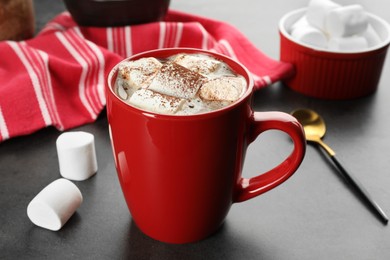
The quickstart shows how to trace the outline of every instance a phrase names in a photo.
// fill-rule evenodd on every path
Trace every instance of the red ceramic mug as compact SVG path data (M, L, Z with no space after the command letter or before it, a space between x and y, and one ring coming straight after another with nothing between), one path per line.
M225 108L202 114L185 116L181 115L164 115L142 110L128 104L118 98L113 89L117 75L118 65L113 68L108 77L107 102L107 111L110 133L117 172L122 190L133 219L137 225L144 233L157 240L172 243L184 243L193 242L208 237L220 227L233 203L240 202L253 198L283 183L296 171L304 157L306 143L302 127L292 116L281 112L253 112L251 107L253 87L253 81L247 69L237 62L225 56L202 50L175 48L155 50L135 55L125 60L134 60L145 57L165 58L178 53L202 53L211 55L225 62L236 72L244 76L247 82L247 88L243 96L237 101ZM244 179L241 174L247 147L260 133L272 129L282 130L290 136L294 144L294 148L290 155L279 165L273 169L256 177Z

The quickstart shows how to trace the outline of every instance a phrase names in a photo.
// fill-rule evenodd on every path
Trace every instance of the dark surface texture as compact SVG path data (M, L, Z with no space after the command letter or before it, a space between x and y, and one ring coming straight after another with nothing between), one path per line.
M60 177L55 142L61 133L53 128L44 129L31 135L8 140L0 144L0 259L381 259L390 259L390 227L382 224L378 219L339 176L330 159L314 145L308 145L305 159L295 175L284 184L265 194L249 201L233 205L224 225L216 234L200 242L186 245L171 245L152 240L141 233L132 221L121 192L116 174L110 144L106 116L104 111L95 123L76 128L94 134L99 169L97 174L89 180L75 183L83 194L84 202L64 227L58 232L49 231L33 225L27 217L26 208L31 199L44 187ZM344 167L358 178L388 215L390 212L390 116L390 61L389 56L386 61L378 91L370 96L354 100L336 101L313 99L294 92L279 83L256 92L254 103L256 111L274 110L288 112L301 107L306 107L320 112L327 124L327 134L324 139L336 152ZM209 0L186 1L172 0L171 8L226 21L236 26L261 50L271 57L278 59L279 52L277 24L281 16L288 11L305 6L308 0L288 1L283 0L265 1L243 0L239 1ZM249 147L244 168L244 175L249 177L273 167L291 151L292 144L284 134L276 131L270 131L263 134ZM65 9L61 0L35 0L37 26L39 30L48 20ZM344 4L358 3L390 22L389 2L381 0L364 0L348 1L337 1Z

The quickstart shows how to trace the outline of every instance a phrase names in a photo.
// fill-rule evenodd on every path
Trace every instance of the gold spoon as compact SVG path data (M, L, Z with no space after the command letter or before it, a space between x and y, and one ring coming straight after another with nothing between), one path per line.
M338 169L340 173L345 179L369 204L379 215L382 221L386 224L388 223L388 218L384 212L379 206L372 198L368 192L356 178L347 172L336 158L336 153L327 145L323 142L321 138L325 135L326 131L325 123L321 116L314 111L307 109L299 109L292 112L291 113L303 126L307 141L316 143L325 150L332 160Z

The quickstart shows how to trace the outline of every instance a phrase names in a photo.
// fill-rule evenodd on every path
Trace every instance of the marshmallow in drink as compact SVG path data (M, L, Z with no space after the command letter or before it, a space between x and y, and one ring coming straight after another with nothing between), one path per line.
M132 104L140 108L164 114L175 114L181 107L185 103L185 99L183 99L163 94L147 89L142 89L142 88L134 92L129 101Z
M118 79L120 82L118 90L118 93L121 98L125 100L129 97L138 89L147 87L150 83L152 78L158 71L162 65L157 59L151 57L149 58L142 58L138 60L128 62L124 62L119 65L118 72Z
M322 31L315 27L310 25L307 20L306 16L302 16L297 22L292 25L291 30L291 36L298 41L309 45L321 48L327 48L327 37Z
M90 133L79 131L75 131L71 132L62 133L57 139L56 144L59 163L60 173L63 177L72 180L80 181L85 180L89 178L96 173L98 168L97 164L94 140L94 136Z
M368 24L368 16L361 5L350 5L348 6L344 6L333 9L329 12L326 18L326 27L327 31L331 37L346 37L350 36L364 32L367 28Z
M332 51L342 51L346 52L353 51L360 51L365 49L368 48L368 43L365 37L361 36L353 35L355 36L345 37L333 37L329 39L328 45L328 49Z
M308 5L307 11L306 14L308 22L313 26L323 31L326 31L326 18L329 12L334 9L339 7L341 6L337 4L330 0L311 0Z
M230 77L221 77L213 79L205 83L202 87L199 92L199 96L203 99L214 101L235 101L241 96L246 84L245 80L241 77Z
M158 72L153 78L151 83L147 89L163 94L186 99L193 98L196 94L206 78L198 73L190 70L174 62L165 62Z
M30 220L36 225L49 230L56 231L62 228L63 226L80 206L83 200L82 194L75 184L68 180L62 178L52 182L38 193L29 204L27 208L27 214Z
M173 60L174 62L195 72L199 73L203 75L207 75L211 73L216 71L221 65L221 62L210 57L204 57L204 55L194 55L182 54L178 54Z
M381 40L378 34L373 27L369 24L367 28L361 35L362 36L366 38L368 45L368 47L372 47L377 45L381 43Z

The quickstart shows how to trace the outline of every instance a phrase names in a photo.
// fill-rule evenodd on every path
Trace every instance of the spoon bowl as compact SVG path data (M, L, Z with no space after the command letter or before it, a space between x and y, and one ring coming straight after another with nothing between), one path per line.
M320 145L329 155L334 156L335 152L327 145L320 139L325 135L326 131L326 127L325 122L319 114L312 110L308 109L297 109L291 113L303 126L307 141L314 142Z
M326 131L326 128L325 123L321 116L314 111L313 110L305 109L298 109L294 111L293 110L292 115L303 125L305 133L308 136L317 136L321 138L325 135Z

